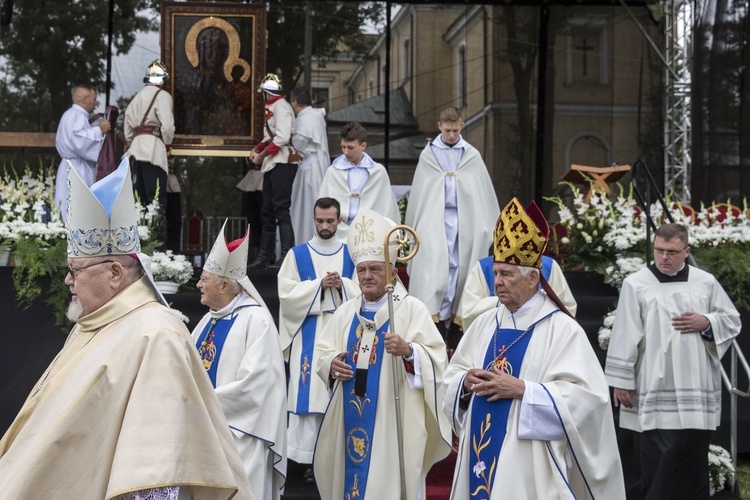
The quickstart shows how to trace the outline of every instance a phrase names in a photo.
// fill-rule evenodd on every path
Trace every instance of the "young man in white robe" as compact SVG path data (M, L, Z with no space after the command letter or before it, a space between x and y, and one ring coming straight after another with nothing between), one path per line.
M487 311L500 306L500 302L494 291L493 255L490 255L479 260L468 274L457 312L456 321L466 331L478 316ZM542 275L566 308L570 315L575 317L577 310L577 304L561 268L553 258L543 255L541 271Z
M292 188L291 203L290 209L296 244L303 245L315 236L315 226L311 223L313 216L312 209L318 196L325 172L330 165L324 108L313 108L309 91L303 87L297 87L290 94L290 103L296 117L291 140L296 151L302 157L302 161L298 168Z
M114 172L88 188L71 167L68 173L71 196L66 284L72 290L68 318L76 323L61 350L43 374L0 443L0 499L118 499L220 500L254 498L221 408L184 324L166 305L146 272L137 230L138 222L128 161L124 160Z
M316 234L308 243L291 248L278 273L279 315L279 331L282 350L289 367L288 398L288 458L300 464L312 464L314 448L323 414L328 403L328 392L326 383L312 372L317 359L315 348L321 331L328 323L338 307L359 294L359 289L354 279L354 265L349 255L347 245L340 242L336 236L336 230L340 220L340 206L334 198L321 198L316 201L313 209ZM305 480L312 481L312 468L305 472Z
M449 349L454 349L461 336L455 317L468 272L475 263L486 254L486 250L492 241L491 231L500 211L492 180L479 152L462 138L463 119L456 108L450 107L442 110L438 124L441 134L422 151L415 172L406 212L405 223L425 238L422 249L408 264L410 293L424 302L444 336Z
M225 413L254 495L258 499L279 499L283 492L286 474L286 411L285 374L277 330L267 306L246 274L249 232L242 238L228 243L225 238L226 221L207 259L197 286L201 293L201 303L211 308L191 333L197 350Z
M741 329L740 315L732 302L714 276L685 262L690 252L687 229L677 224L664 224L654 234L654 263L628 277L623 282L608 350L605 371L609 383L614 389L614 404L620 408L620 428L633 430L638 480L627 487L634 498L707 498L709 494L708 450L712 431L720 425L722 381L719 362Z
M395 261L398 243L394 232L389 239L388 259L385 255L385 235L394 224L369 209L359 213L348 236L348 247L355 264L361 295L339 307L321 335L317 348L316 372L332 390L331 399L322 423L315 451L314 473L322 499L358 498L364 500L425 498L425 478L431 466L449 454L451 435L448 420L441 414L442 394L441 387L443 372L447 363L445 345L423 303L408 295L396 276ZM388 311L386 285L393 280L395 284L392 297L395 333L389 333L391 322ZM393 376L400 398L401 419L397 420ZM403 430L403 445L398 446L398 428ZM404 467L400 467L399 449L403 451ZM406 486L402 498L401 472Z
M451 499L470 499L475 493L491 500L580 498L625 499L625 492L606 380L586 335L574 319L560 310L559 301L539 272L549 232L547 222L534 203L524 209L515 197L501 213L495 232L494 256L495 292L502 305L481 315L465 333L446 371L444 408L460 441ZM538 288L541 279L544 291Z
M383 165L375 162L365 151L367 144L367 132L361 124L353 122L343 126L340 134L342 154L335 159L326 173L318 196L335 198L341 204L342 222L338 228L338 237L342 242L346 242L349 229L359 211L369 209L394 221L400 222L400 214L388 174Z

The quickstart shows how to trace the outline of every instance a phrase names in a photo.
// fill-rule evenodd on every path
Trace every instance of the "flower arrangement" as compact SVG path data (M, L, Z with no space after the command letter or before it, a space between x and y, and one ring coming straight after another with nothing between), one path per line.
M605 282L619 289L627 276L645 267L646 215L637 205L632 195L620 185L618 194L607 196L600 192L592 192L588 201L575 185L563 182L572 192L571 209L561 196L546 198L558 206L561 230L554 235L550 246L564 270L592 270L602 275ZM713 274L739 308L750 309L750 302L746 293L750 278L750 218L746 201L741 208L732 206L730 202L701 207L697 212L689 210L679 203L666 200L673 219L688 228L691 251L698 265ZM606 350L614 321L614 312L609 312L599 332L599 346ZM660 203L651 206L651 218L658 223L668 220Z
M16 169L5 170L0 176L0 251L11 251L15 261L12 277L19 306L28 307L42 294L42 280L49 279L49 287L46 293L46 302L54 309L57 325L66 326L65 312L70 295L64 282L66 272L67 230L54 203L55 171L54 165L45 166L40 164L34 173L28 165L20 176ZM160 243L156 237L164 220L157 200L145 207L137 201L136 205L139 215L139 232L143 253L151 253Z
M177 283L181 285L188 282L193 276L193 266L184 255L178 254L174 254L170 249L165 252L154 252L151 258L151 269L155 281L165 281Z
M727 486L731 486L735 478L735 469L729 452L721 446L710 444L708 456L710 484L714 491L722 491Z

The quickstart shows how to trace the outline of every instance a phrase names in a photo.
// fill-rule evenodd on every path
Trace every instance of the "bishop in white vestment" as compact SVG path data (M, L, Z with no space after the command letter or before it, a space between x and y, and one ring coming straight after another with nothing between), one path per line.
M322 333L317 348L316 374L331 387L331 399L324 417L315 451L314 473L322 499L358 498L365 500L396 499L401 497L401 474L399 449L403 450L404 463L405 499L425 498L425 478L431 466L449 454L451 437L448 421L442 414L442 375L447 362L445 346L424 305L407 294L400 282L396 281L393 299L395 333L389 333L390 325L385 287L387 282L397 278L393 267L389 277L384 256L385 233L393 224L368 209L358 215L354 226L361 228L361 232L350 232L348 242L356 268L362 294L339 307ZM400 414L397 420L394 388L394 371L400 399ZM403 446L398 446L397 429L400 424L403 430ZM396 247L390 249L390 258L395 259Z
M543 281L544 291L539 289L541 258L549 234L546 221L535 203L525 209L514 198L502 212L495 233L494 267L496 291L502 305L481 315L465 333L446 371L444 408L460 441L451 499L532 499L585 498L625 499L625 492L606 380L585 333L575 320L560 310L559 300Z

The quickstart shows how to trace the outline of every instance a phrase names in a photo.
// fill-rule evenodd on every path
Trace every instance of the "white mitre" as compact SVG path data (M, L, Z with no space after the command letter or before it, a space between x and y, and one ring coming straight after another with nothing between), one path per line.
M249 226L243 238L227 243L225 231L227 222L226 219L204 265L203 270L220 277L237 280L244 290L263 307L267 309L266 305L258 291L247 276L247 264L249 245Z
M67 254L69 258L88 258L102 256L136 254L140 251L140 242L138 234L138 215L136 211L128 160L124 159L116 170L88 188L68 161L68 221Z
M68 221L67 258L87 258L114 255L130 255L137 259L148 277L148 283L160 302L168 308L169 304L161 293L155 286L148 256L140 252L140 241L138 233L138 214L136 208L128 159L123 159L116 170L88 188L68 162L67 168L68 198ZM188 319L178 311L173 309L183 321Z
M371 210L367 209L359 212L350 225L347 237L347 244L349 252L355 266L360 262L370 261L385 262L385 237L387 232L396 225L393 221ZM395 266L399 245L397 240L398 232L394 231L389 238L389 258L391 265Z

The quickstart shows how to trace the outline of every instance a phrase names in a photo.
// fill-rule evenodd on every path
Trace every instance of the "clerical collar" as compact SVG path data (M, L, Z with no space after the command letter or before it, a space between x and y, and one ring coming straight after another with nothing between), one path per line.
M370 301L365 298L363 294L362 299L362 303L361 312L375 312L379 310L383 306L387 300L387 293L380 298L376 301Z
M247 294L243 289L231 302L222 308L218 310L209 310L211 317L219 319L225 317L232 313L237 306L246 299L251 297Z
M341 248L342 244L335 234L329 239L323 239L316 232L312 239L307 242L316 252L328 255L336 253Z
M374 162L370 156L365 152L363 152L363 156L359 163L355 164L347 160L343 154L337 157L333 162L331 166L337 169L342 170L347 170L358 167L361 168L369 169L374 166Z
M544 299L540 291L537 290L535 294L514 312L510 312L510 311L506 309L507 313L515 328L517 328L517 320L520 321L531 311L537 309L540 304ZM502 319L501 322L502 325Z
M433 142L435 146L441 149L458 149L465 148L467 143L462 137L460 134L459 138L456 143L451 145L446 143L441 133Z
M668 275L660 271L657 267L655 263L651 263L648 267L649 269L659 281L660 283L681 282L687 282L689 274L689 266L684 262L682 267L676 274L672 275Z

